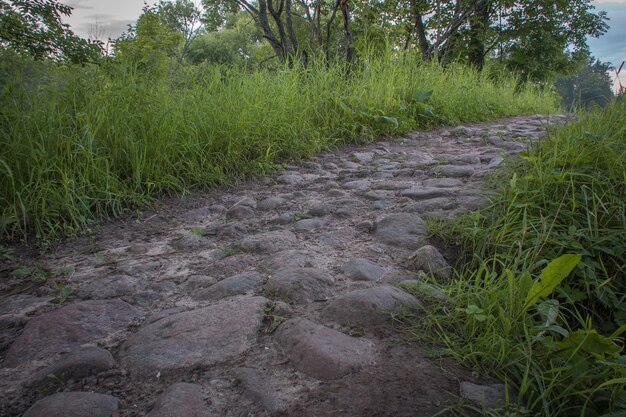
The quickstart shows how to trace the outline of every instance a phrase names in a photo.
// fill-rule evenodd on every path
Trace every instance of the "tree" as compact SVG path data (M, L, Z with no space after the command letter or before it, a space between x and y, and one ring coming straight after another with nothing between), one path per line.
M242 13L232 15L222 30L203 33L193 40L189 48L189 59L192 63L197 64L204 62L215 64L238 65L257 65L271 53L269 45L262 43L262 34L250 17Z
M183 43L184 39L182 34L171 29L161 18L155 9L146 6L143 13L139 18L135 26L130 29L128 33L119 38L115 43L115 57L122 60L139 66L146 73L159 73L165 70L169 59L177 56L179 48Z
M196 37L202 28L201 23L202 12L200 10L192 0L182 0L168 1L160 0L157 6L156 13L167 26L174 31L183 35L184 41L177 60L181 62L187 54L189 45Z
M205 11L205 14L201 17L207 31L216 31L223 27L227 21L229 15L235 15L239 10L239 6L237 2L232 0L201 0Z
M71 16L72 8L52 0L0 0L0 48L14 51L20 54L25 54L37 59L51 59L79 63L97 59L101 54L101 44L97 41L89 41L76 36L62 20L62 16Z
M612 88L612 81L609 72L611 65L589 57L582 68L572 75L559 77L556 82L555 86L562 98L563 104L570 110L581 107L588 108L597 105L603 107L615 97Z

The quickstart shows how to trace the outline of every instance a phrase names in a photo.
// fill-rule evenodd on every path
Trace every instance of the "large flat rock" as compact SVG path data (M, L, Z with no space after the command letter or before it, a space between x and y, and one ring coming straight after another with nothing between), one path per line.
M110 417L118 411L118 399L112 396L88 392L61 392L44 398L36 402L22 417Z
M204 308L175 314L153 321L142 327L124 343L120 355L122 364L134 374L143 375L156 375L159 371L163 372L199 366L208 366L225 362L245 353L254 343L262 326L263 311L267 301L264 297L240 297L230 300L225 300Z
M360 326L365 327L383 324L389 320L391 314L401 311L404 308L415 308L420 305L418 300L411 295L395 287L387 285L383 286L360 290L356 290L341 296L331 301L327 307L323 310L323 316L329 319L345 326Z
M332 294L332 290L334 282L333 278L324 272L314 268L285 268L278 271L270 277L264 288L269 293L273 293L286 300L301 303L305 303L315 301L323 301L329 298Z
M95 343L113 333L125 329L132 321L140 316L140 311L134 307L120 300L91 300L71 304L56 310L47 312L30 320L17 340L9 347L4 364L5 367L14 367L33 360L45 359L56 354L65 352L86 343Z
M201 291L194 295L194 298L202 300L217 300L231 296L240 295L253 290L260 286L264 280L264 278L259 272L253 271L248 271L235 275L225 279Z
M276 230L261 233L245 237L239 244L240 248L249 253L273 253L289 249L294 249L298 242L296 237L292 232L285 230Z
M303 318L295 318L287 321L280 326L277 336L278 341L295 368L306 375L322 380L335 380L374 363L377 358L377 350L370 340L363 338L355 338Z
M417 249L425 244L428 233L420 216L413 213L394 213L386 216L376 222L374 230L374 234L384 243L394 246L403 247L409 249Z

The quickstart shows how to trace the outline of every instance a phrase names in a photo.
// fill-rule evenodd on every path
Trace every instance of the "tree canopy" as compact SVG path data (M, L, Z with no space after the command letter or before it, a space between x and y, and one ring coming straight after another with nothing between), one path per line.
M51 58L75 63L84 62L97 58L101 53L101 46L99 42L82 39L74 34L67 24L62 22L62 17L71 15L72 8L52 0L0 0L0 48L27 55L37 59Z

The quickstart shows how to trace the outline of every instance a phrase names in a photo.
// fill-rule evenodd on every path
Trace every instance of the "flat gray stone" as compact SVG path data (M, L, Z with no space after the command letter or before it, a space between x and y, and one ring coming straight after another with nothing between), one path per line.
M418 215L411 213L393 213L383 218L375 223L374 232L377 237L383 242L390 245L412 249L416 249L425 244L428 234L423 221Z
M59 309L42 314L30 320L18 338L9 348L3 366L8 367L14 367L33 360L46 359L53 355L67 351L87 343L95 343L113 333L126 329L129 324L142 314L134 307L120 300L90 300L67 305Z
M420 248L411 256L410 261L417 270L421 270L439 279L448 280L452 278L452 269L441 253L433 246L429 245L425 245Z
M297 245L297 238L292 232L285 230L264 232L246 237L238 244L245 252L262 253L272 253L292 248Z
M348 327L369 327L384 324L389 321L392 313L396 313L400 311L404 308L418 308L420 305L418 300L414 297L398 288L387 285L366 289L353 291L331 300L328 305L323 311L323 316L328 319Z
M463 155L454 155L447 158L448 162L451 164L461 165L468 164L472 165L477 165L481 163L479 155L475 154L467 154Z
M300 175L298 174L285 174L278 177L277 181L284 184L292 185L296 185L300 184L304 182L304 178Z
M348 193L342 190L335 188L330 188L326 193L327 196L337 198L345 197L349 195Z
M311 218L309 219L303 219L296 222L293 226L294 230L302 232L303 231L310 231L321 228L327 223L323 219L315 218Z
M466 381L462 381L460 384L460 396L480 407L491 408L500 408L506 406L506 401L505 388L504 384L497 384L481 385ZM514 401L516 394L511 392L510 399Z
M426 187L441 188L447 188L460 187L464 185L463 181L457 178L432 178L423 181L423 185Z
M280 326L277 335L278 342L283 349L295 368L299 371L314 378L322 380L334 380L373 364L377 358L377 352L373 343L366 338L354 338L337 331L302 318L295 318L287 321Z
M205 289L200 291L193 295L194 298L200 300L210 300L215 301L227 297L244 294L257 288L263 283L264 278L259 272L253 271L248 271L227 278Z
M360 163L365 164L372 162L374 158L374 156L373 152L355 152L351 154L352 159L353 158Z
M425 200L434 198L447 196L451 195L451 190L447 188L424 187L422 188L414 188L402 191L401 196L410 198L416 200Z
M111 276L98 277L92 281L85 284L77 291L78 295L83 298L103 299L118 298L135 293L140 288L140 280L134 277L126 275L109 275Z
M312 268L316 267L316 257L314 253L302 250L285 250L277 253L267 258L259 265L259 269L268 273L271 274L281 269L288 268Z
M366 199L374 201L379 200L392 199L396 196L394 191L382 190L373 190L363 194Z
M258 209L263 211L272 210L280 207L286 203L287 201L286 199L279 197L268 197L260 202L257 206Z
M215 277L204 275L195 275L190 277L184 282L183 286L187 292L194 292L199 290L205 288L209 287L217 283L218 281Z
M287 403L278 397L274 389L268 382L267 377L256 370L251 368L239 368L232 371L237 379L242 385L246 396L253 402L262 404L265 409L271 413L277 413L284 412L287 407Z
M262 326L263 312L268 300L262 297L241 297L229 300L223 300L208 307L166 316L143 326L123 344L120 356L122 364L134 374L142 376L156 376L158 372L168 372L180 369L187 369L199 366L210 366L228 361L244 353L252 347Z
M115 366L115 362L110 352L96 346L83 346L74 349L68 353L64 354L57 360L49 366L34 374L28 382L28 386L39 386L51 384L53 385L59 381L67 381L71 379L78 379L110 369ZM50 377L50 375L55 375L58 379Z
M41 308L47 306L53 298L51 297L42 297L26 294L16 294L4 298L0 304L0 316L9 315L24 316L35 312Z
M342 269L345 275L351 279L357 281L377 281L381 279L385 273L385 269L379 265L373 262L363 258L356 258L347 263Z
M169 243L169 245L179 251L190 251L203 250L208 249L215 248L215 244L210 238L202 236L198 234L190 234L178 238L172 239Z
M381 181L372 185L372 189L393 191L398 190L402 190L414 187L416 183L405 181Z
M347 189L359 191L365 191L369 189L371 184L371 181L367 180L354 180L356 181L351 181L343 183L342 186L345 189Z
M266 292L273 292L285 299L299 303L305 303L315 301L322 301L326 300L331 296L334 283L334 279L324 272L320 270L312 268L286 268L278 271L270 277L264 288Z
M372 203L372 209L375 210L381 210L389 208L393 206L393 202L389 200L379 200Z
M427 213L439 210L450 210L456 208L456 203L452 199L444 197L440 197L431 199L419 201L412 203L404 207L403 210L407 212L418 213Z
M145 417L211 417L205 401L201 386L196 384L186 383L175 383L162 393L159 397L151 411Z
M311 216L322 217L332 213L337 209L336 205L329 203L317 203L312 205L308 212Z
M229 218L240 219L246 219L254 217L254 210L250 207L245 205L239 204L229 209L226 214Z
M447 177L469 177L473 175L475 171L473 167L469 166L449 165L440 165L432 168L431 173L442 176Z
M112 396L88 392L61 392L46 397L38 401L30 408L26 412L22 417L110 417L118 411L118 399Z

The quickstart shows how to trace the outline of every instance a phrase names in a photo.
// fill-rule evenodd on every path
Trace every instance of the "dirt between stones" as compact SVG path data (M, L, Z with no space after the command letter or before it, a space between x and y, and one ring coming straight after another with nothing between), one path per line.
M417 131L405 136L361 147L344 147L323 153L299 165L287 166L274 176L163 202L157 209L104 225L92 236L69 241L43 255L16 250L19 259L1 266L0 299L0 408L1 416L80 416L91 403L91 416L165 416L175 411L179 416L430 416L457 401L461 382L474 383L472 392L494 381L479 381L454 363L427 358L422 347L407 342L380 310L420 309L421 301L393 286L399 282L418 279L424 272L447 280L455 254L430 239L424 223L429 216L452 218L489 202L483 187L484 177L533 141L543 138L548 125L565 123L568 117L535 115L427 132ZM11 272L20 266L52 271L73 271L28 284Z

